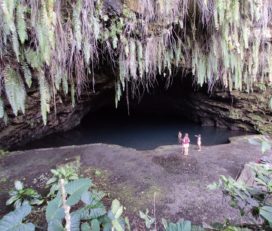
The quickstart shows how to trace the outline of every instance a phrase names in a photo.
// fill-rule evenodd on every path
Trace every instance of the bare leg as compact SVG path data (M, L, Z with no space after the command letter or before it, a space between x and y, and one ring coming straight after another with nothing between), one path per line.
M188 147L186 147L188 146L184 147L184 155L186 155L187 157L188 153Z

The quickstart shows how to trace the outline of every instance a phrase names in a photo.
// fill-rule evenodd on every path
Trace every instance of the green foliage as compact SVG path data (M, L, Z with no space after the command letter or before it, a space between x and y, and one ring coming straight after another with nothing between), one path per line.
M9 192L10 198L7 200L6 205L14 205L15 208L19 208L20 207L26 202L30 204L31 205L41 205L44 201L39 193L35 190L31 188L24 188L24 186L22 182L20 181L15 181L14 186L15 184L15 189Z
M73 25L74 35L76 42L76 46L78 50L81 50L82 40L81 23L80 15L81 13L82 6L82 2L83 1L79 0L76 4L73 9Z
M250 138L249 141L250 144L257 145L261 147L262 154L263 153L264 153L269 150L271 150L272 146L272 143L270 139L264 136L256 138Z
M123 207L117 199L113 200L111 208L112 209L108 212L108 216L111 222L111 228L112 230L121 231L125 230L125 224L124 220L121 216L123 212Z
M28 64L33 68L39 69L42 68L43 64L41 56L39 51L34 51L34 50L30 48L25 50L25 56Z
M69 196L67 199L67 204L70 206L72 206L76 204L80 201L82 194L88 190L92 184L91 180L89 179L78 179L73 181L72 181L65 185L65 189L67 193Z
M230 205L235 208L239 209L242 216L246 214L251 213L256 219L263 218L264 222L263 226L266 227L267 223L271 228L272 220L272 171L270 164L250 164L250 168L252 169L252 173L254 177L254 185L247 185L243 182L239 182L235 180L230 177L221 176L219 182L220 183L215 183L209 186L210 189L221 189L225 195L229 196L231 200Z
M47 203L45 215L49 231L65 230L64 225L67 221L67 209L64 205L68 206L68 212L70 216L70 223L71 231L85 231L89 230L98 231L102 230L107 231L118 231L131 230L128 218L122 218L124 208L118 200L113 200L108 213L102 201L105 195L105 193L91 189L92 183L90 179L81 178L70 181L68 179L64 185L64 191L59 189L56 197ZM16 231L23 230L30 231L36 229L32 223L22 223L31 212L31 208L28 202L25 202L14 211L3 217L0 221L0 230L12 230ZM219 184L213 184L218 188L224 186L224 192L232 196L232 201L244 201L248 199L245 187L240 185L230 178L222 177ZM261 203L257 214L267 221L266 225L271 225L272 209L270 198L267 203L268 198L260 200L260 196L256 190L250 189L248 191L252 198L248 200L252 205L251 201L256 200L256 204ZM205 229L201 226L194 225L189 221L182 219L175 223L162 219L163 230L168 231L204 231ZM271 178L272 169L257 164L254 168L258 181L262 186L262 194L266 188L270 192L272 191ZM230 225L227 223L225 224L215 224L212 226L204 225L207 230L236 231L249 231L249 229ZM146 213L140 212L140 218L144 220L146 225L146 230L157 230L156 219L150 216L147 209ZM70 179L73 175L71 171L59 170L51 170L56 179L51 178L51 185L58 181L59 177L64 176ZM23 190L23 185L19 182L15 182L15 187L19 190Z
M25 13L27 9L25 5L19 4L18 3L16 10L17 28L18 33L19 37L21 43L24 44L24 42L28 39L27 30L25 19Z
M71 214L71 230L79 230L80 227L82 231L83 230L88 230L90 226L93 231L99 231L102 226L104 230L110 230L123 231L125 226L124 220L121 216L123 211L123 206L121 206L120 202L115 199L112 203L111 210L107 213L106 209L102 202L102 198L106 195L102 192L96 191L95 190L89 191L89 189L92 184L90 179L84 179L80 178L70 182L65 185L65 190L67 194L67 205L71 206L75 206L79 209L73 211ZM48 205L46 209L46 217L48 224L49 230L63 230L63 220L65 215L64 213L63 202L61 198L63 195L59 192L57 196L53 200L48 202ZM81 208L78 208L78 206L80 202ZM82 202L84 205L82 208Z
M81 200L86 206L77 212L80 213L81 219L86 220L98 219L106 214L106 210L101 200L103 199L105 195L103 192L95 191L93 190L92 192L86 191L82 194L81 199Z
M58 169L52 169L51 172L53 175L47 182L46 184L49 189L50 187L50 191L48 195L48 196L52 196L54 197L59 189L59 183L60 179L63 179L65 184L66 184L71 181L78 179L78 175L75 169L75 168L72 167L68 165L65 165L65 166L57 168Z
M205 231L203 230L205 229L200 226L195 226L191 224L191 221L184 220L182 219L176 223L168 222L164 219L163 218L162 223L164 227L165 231Z
M9 66L5 67L4 76L5 91L10 104L12 108L14 114L17 115L20 110L24 113L25 111L25 105L26 93L24 84L20 76L16 70Z
M39 74L39 85L41 101L40 103L41 107L41 111L44 124L45 126L47 122L47 113L51 112L50 111L50 101L51 97L50 92L49 85L46 79L43 71L42 70Z
M31 206L27 204L23 204L23 205L17 208L12 212L9 213L3 217L0 221L0 230L3 231L33 231L35 230L35 226L31 223L23 223L23 220L30 214L31 210Z
M49 90L57 95L62 81L64 93L68 94L68 85L71 90L71 99L73 107L76 102L76 94L80 94L83 87L93 79L93 71L99 63L99 57L107 58L114 68L119 66L119 81L116 85L116 101L118 102L125 87L125 82L129 82L128 86L132 86L131 94L135 94L141 89L148 89L154 85L157 74L170 78L175 68L181 66L191 70L199 85L206 83L213 87L215 81L220 82L225 88L251 91L254 83L259 82L268 83L272 81L272 50L266 37L268 25L272 17L269 1L239 0L235 1L217 0L219 1L201 0L196 1L188 0L158 0L155 5L152 1L142 1L135 11L124 4L122 12L115 12L110 15L103 7L103 1L67 1L62 4L55 0L47 0L35 5L32 1L2 0L0 6L0 57L2 65L15 71L6 70L6 73L15 75L22 66L26 83L30 88L32 77L39 79L41 91L41 112L44 124L46 124L50 98ZM257 23L258 29L253 29ZM25 64L26 60L31 70ZM46 78L39 76L45 74ZM14 109L17 115L16 106ZM9 77L4 76L4 80Z
M142 211L139 212L140 218L144 220L145 222L145 224L146 228L150 229L154 224L156 220L155 218L148 215L149 214L149 210L147 208L144 214Z
M30 70L27 64L28 63L23 63L22 67L24 75L25 81L28 87L30 88L32 84L32 75Z
M0 119L4 117L4 103L1 97L0 98Z

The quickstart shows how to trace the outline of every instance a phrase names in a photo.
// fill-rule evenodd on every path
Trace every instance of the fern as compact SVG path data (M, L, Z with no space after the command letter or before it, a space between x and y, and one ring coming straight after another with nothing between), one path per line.
M57 69L54 77L55 87L58 91L60 89L60 85L62 80L62 74L61 69L57 67Z
M238 0L234 0L233 2L232 0L232 6L231 10L233 15L232 16L234 23L239 23L240 17L240 4Z
M4 103L1 96L0 97L0 119L3 118L4 118L5 111L4 110Z
M71 83L71 93L72 107L75 107L75 85L73 81Z
M18 37L16 32L13 32L12 35L12 41L13 49L15 53L17 59L19 62L19 54L20 56L19 48L19 44Z
M166 70L171 76L173 64L177 66L181 64L187 69L191 69L193 74L200 85L207 82L211 85L218 80L224 85L230 88L234 87L240 90L246 85L248 91L256 81L272 82L272 50L266 50L267 45L265 32L272 17L270 1L252 0L243 1L227 0L203 0L199 1L179 0L143 0L139 6L136 13L125 6L122 12L117 15L107 15L103 7L103 1L72 1L72 7L55 0L34 1L2 0L0 4L0 56L4 66L12 65L13 70L23 70L25 83L30 87L32 78L31 73L43 72L50 73L52 79L47 85L60 91L61 86L66 95L70 89L72 105L75 105L75 92L81 93L80 88L86 84L91 76L90 65L95 68L99 57L110 59L115 66L115 58L119 57L119 78L116 88L116 99L120 99L126 81L131 81L134 93L139 84L148 89L154 82L157 74L161 74ZM251 33L256 24L261 30ZM14 111L22 110L14 106ZM72 72L77 74L72 78ZM48 110L44 108L43 115Z
M125 78L127 77L128 73L127 64L126 66L126 61L122 60L125 58L121 56L119 58L119 78L120 82L124 89L125 85Z
M28 87L30 88L32 84L32 77L31 72L27 64L28 63L23 63L22 66L23 71L25 80L27 84Z
M137 70L136 53L136 46L135 41L134 39L130 39L129 44L129 61L130 71L130 75L135 79L137 79Z
M163 74L162 73L162 60L163 56L162 58L163 45L163 41L160 40L158 43L157 50L158 55L157 56L157 67L159 75Z
M47 123L47 113L51 112L50 111L50 100L51 98L50 91L48 83L46 79L43 71L40 71L39 74L38 79L39 81L40 97L41 112L44 125L48 124Z
M64 92L65 95L69 94L68 93L69 88L68 87L68 80L67 73L65 72L63 73L62 82L62 88Z
M19 37L21 43L24 44L24 42L28 39L27 30L25 19L26 6L25 6L21 4L17 4L16 14L17 24L17 29Z
M91 44L87 39L87 37L84 37L83 44L83 48L84 60L86 64L86 66L89 66L90 62L91 52Z
M78 50L81 50L82 37L81 28L81 22L80 17L82 6L82 1L80 0L78 0L75 7L74 6L73 13L73 23L74 37L76 42L76 46Z
M205 56L201 56L199 59L199 61L197 67L197 73L196 71L198 78L198 84L202 87L206 80L207 69L205 68L207 67L206 64Z
M6 112L4 112L4 117L3 118L5 126L6 125L8 125L9 120L8 116Z
M47 62L45 63L48 65L49 65L51 57L51 50L48 38L48 33L47 28L44 24L38 23L36 27L36 30L39 43L39 52L41 61Z
M17 0L4 0L0 2L3 13L3 20L4 20L6 25L8 26L10 31L14 33L16 30L14 22L14 17L15 1Z
M117 108L118 107L118 103L120 100L122 93L120 82L117 82L115 85L115 107Z
M176 46L174 50L175 54L175 58L176 62L175 64L178 68L179 65L179 61L180 63L182 53L181 52L182 47L181 46L181 41L179 38L176 44Z
M244 44L245 49L248 49L249 47L249 42L250 30L250 26L248 25L244 27L242 27L242 33Z
M99 21L96 17L92 17L92 20L91 20L93 24L93 28L94 38L97 40L99 38L100 30L100 26Z
M138 66L139 74L140 78L142 78L144 73L144 67L143 52L143 47L141 41L137 40L136 44L137 46L137 58Z
M25 89L24 84L20 76L17 72L17 71L12 68L9 65L4 71L4 75L5 91L10 104L12 108L13 112L16 116L20 110L24 113L25 111L25 105L26 93Z
M25 55L27 62L32 68L41 69L43 65L43 64L40 52L38 51L33 51L35 50L28 48L30 49L25 50Z

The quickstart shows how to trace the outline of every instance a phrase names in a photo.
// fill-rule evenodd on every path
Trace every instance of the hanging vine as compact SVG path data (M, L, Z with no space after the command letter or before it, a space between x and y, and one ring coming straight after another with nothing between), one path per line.
M0 0L0 67L0 76L4 81L0 82L0 119L4 116L6 98L16 116L20 110L24 114L27 88L31 88L33 79L38 79L40 90L41 113L45 125L50 107L51 98L61 91L66 94L70 93L72 106L76 103L75 97L81 94L87 82L95 83L93 70L95 66L99 65L99 57L106 57L114 67L119 67L119 76L116 81L116 106L127 86L132 85L132 93L136 91L138 85L148 89L152 87L158 75L162 75L166 78L170 78L177 67L184 67L191 71L200 87L207 82L210 90L216 81L220 81L226 88L251 91L255 82L272 83L272 54L271 45L267 39L267 35L271 18L272 0L147 0L137 1L125 0L121 11L113 13L105 11L103 0Z

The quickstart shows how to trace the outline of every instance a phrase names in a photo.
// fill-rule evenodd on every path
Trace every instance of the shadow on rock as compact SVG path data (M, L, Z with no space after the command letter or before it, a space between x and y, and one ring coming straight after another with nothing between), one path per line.
M172 155L167 156L153 157L152 161L157 164L163 167L168 173L175 174L197 174L198 172L198 165L197 161L194 157L188 156L180 156L172 154Z

